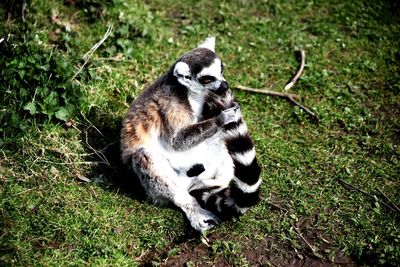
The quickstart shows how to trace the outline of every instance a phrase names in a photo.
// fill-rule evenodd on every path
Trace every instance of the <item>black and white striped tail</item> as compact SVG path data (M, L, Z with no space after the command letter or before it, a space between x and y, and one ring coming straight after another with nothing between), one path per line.
M232 202L231 204L235 206L240 213L244 213L249 208L255 205L259 202L259 190L262 180L260 176L261 170L257 162L256 154L254 144L249 134L245 121L241 118L238 122L227 125L224 130L223 135L226 146L230 155L231 155L234 165L234 178L230 185L230 197Z
M256 154L253 142L248 132L247 126L242 117L240 120L229 124L224 127L223 133L223 139L234 164L234 177L228 188L210 188L196 192L191 192L202 204L206 208L214 212L222 217L230 217L240 215L259 202L260 187L262 180L260 176L261 170L257 162ZM223 110L238 104L234 102L232 92L229 90L222 95L218 96L218 101L210 101L207 103L212 103L211 106L205 106L205 112L208 112L208 116L215 116Z

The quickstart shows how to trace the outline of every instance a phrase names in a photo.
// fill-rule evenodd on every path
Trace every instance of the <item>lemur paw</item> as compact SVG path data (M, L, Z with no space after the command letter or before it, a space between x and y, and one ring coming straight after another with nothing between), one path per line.
M196 230L201 232L205 230L207 230L219 224L219 218L211 212L204 209L199 209L196 211L192 212L190 216L188 216L188 218L192 227Z
M222 125L224 126L228 124L233 122L237 122L240 119L241 115L239 105L236 105L232 107L222 111L218 118L221 122Z

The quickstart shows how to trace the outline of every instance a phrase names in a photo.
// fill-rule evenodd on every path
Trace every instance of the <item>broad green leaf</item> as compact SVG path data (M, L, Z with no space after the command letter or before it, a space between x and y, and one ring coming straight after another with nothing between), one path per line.
M37 113L37 111L36 106L34 102L30 102L26 104L23 109L29 111L31 115L33 115Z
M63 121L65 121L69 118L70 114L66 109L62 107L63 108L61 108L55 113L55 117Z

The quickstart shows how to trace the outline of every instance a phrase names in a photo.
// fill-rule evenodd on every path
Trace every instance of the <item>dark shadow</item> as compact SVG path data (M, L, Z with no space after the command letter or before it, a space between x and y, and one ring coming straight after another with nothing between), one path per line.
M82 129L82 140L86 145L88 153L93 153L90 160L103 162L93 167L89 175L92 177L104 177L98 181L99 186L119 193L140 201L143 201L147 198L145 192L139 180L131 169L121 161L120 144L120 134L122 118L112 118L98 110L93 109L83 121L89 121L88 125Z
M0 17L4 20L25 20L26 13L26 9L28 1L26 0L14 1L16 0L4 0L0 2Z

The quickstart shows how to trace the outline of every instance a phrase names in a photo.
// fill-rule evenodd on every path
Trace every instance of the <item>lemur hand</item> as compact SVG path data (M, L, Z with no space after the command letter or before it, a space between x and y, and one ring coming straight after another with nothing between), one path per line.
M230 108L223 110L220 115L218 115L217 119L217 123L222 126L224 126L228 124L233 122L237 122L240 119L241 115L240 109L239 105L235 102L234 101L234 106Z

